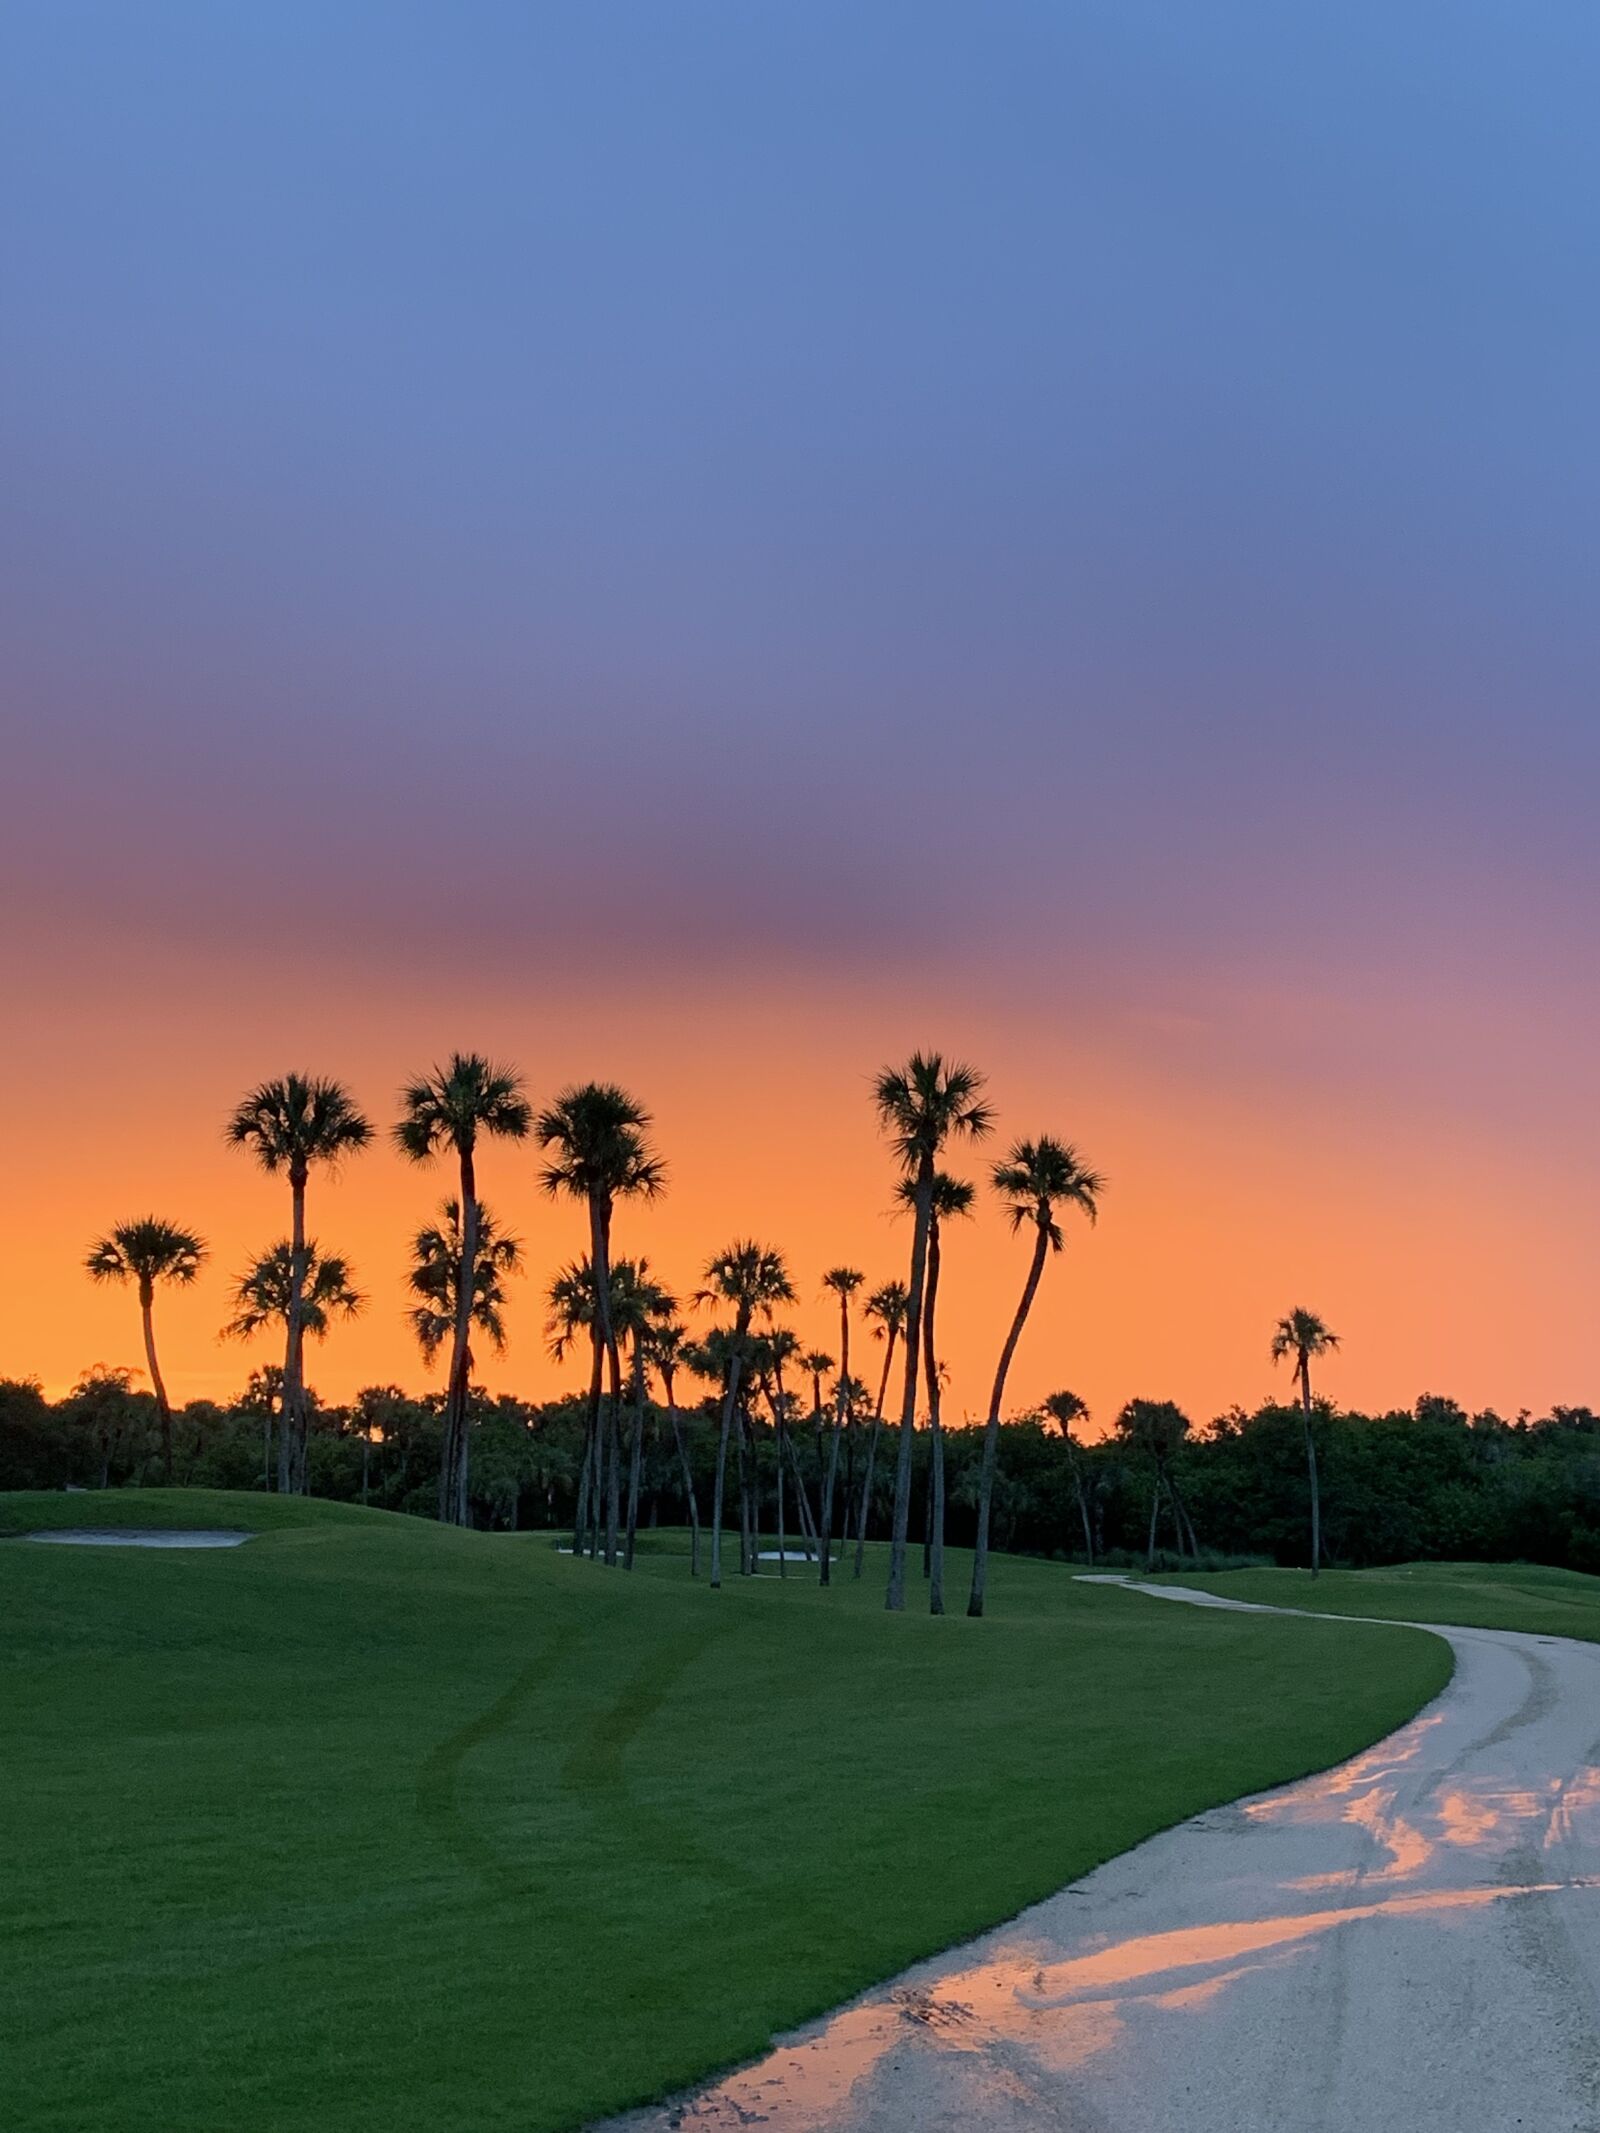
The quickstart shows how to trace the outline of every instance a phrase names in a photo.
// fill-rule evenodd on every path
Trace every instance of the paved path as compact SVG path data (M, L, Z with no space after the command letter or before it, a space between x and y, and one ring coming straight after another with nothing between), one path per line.
M613 2122L614 2133L757 2126L776 2133L1286 2133L1600 2133L1600 1646L1524 1634L1440 1628L1456 1651L1456 1673L1446 1692L1399 1733L1326 1775L1203 1815L1139 1846L989 1935L921 1965L778 2046L767 2058L692 2099Z

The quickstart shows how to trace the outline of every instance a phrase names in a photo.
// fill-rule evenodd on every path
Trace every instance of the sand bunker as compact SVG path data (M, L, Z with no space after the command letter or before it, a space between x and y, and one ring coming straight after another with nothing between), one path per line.
M66 1528L36 1531L19 1536L25 1540L50 1544L192 1549L234 1547L254 1537L249 1531L230 1529L122 1529L104 1527L100 1528Z

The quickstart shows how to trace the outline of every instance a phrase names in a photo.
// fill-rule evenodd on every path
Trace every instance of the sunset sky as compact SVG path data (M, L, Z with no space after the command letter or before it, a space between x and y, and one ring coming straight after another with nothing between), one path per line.
M1076 1225L1018 1358L1015 1405L1070 1384L1104 1424L1129 1395L1177 1398L1197 1420L1269 1392L1272 1320L1303 1302L1344 1336L1323 1385L1350 1405L1406 1405L1427 1389L1505 1410L1600 1398L1596 942L1600 475L1600 17L1579 3L736 3L105 5L13 0L0 24L0 633L3 697L0 1371L65 1389L87 1364L140 1359L132 1299L89 1288L82 1253L111 1221L152 1209L201 1228L214 1260L193 1294L162 1300L164 1357L175 1396L222 1395L267 1356L217 1344L229 1275L286 1228L287 1192L222 1147L222 1121L247 1084L291 1068L340 1076L386 1128L400 1080L458 1046L516 1061L538 1100L572 1078L617 1078L654 1107L671 1191L618 1232L686 1290L710 1250L747 1231L785 1248L804 1292L799 1330L833 1345L819 1274L842 1258L885 1280L907 1253L867 1093L876 1066L930 1044L985 1066L1003 1130L1069 1136L1109 1178L1100 1227ZM372 1306L313 1358L320 1391L428 1380L401 1324L404 1243L446 1186L379 1149L312 1193L315 1235L353 1257ZM1026 1256L990 1206L947 1247L949 1407L979 1415ZM548 1392L541 1289L581 1224L541 1198L531 1150L487 1149L483 1194L530 1248L495 1386Z

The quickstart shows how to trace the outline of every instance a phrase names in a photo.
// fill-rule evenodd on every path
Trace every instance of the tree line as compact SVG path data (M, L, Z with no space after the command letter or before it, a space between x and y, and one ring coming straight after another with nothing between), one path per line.
M612 1237L619 1206L660 1195L668 1180L646 1107L614 1083L575 1084L538 1109L517 1070L464 1052L404 1085L391 1131L399 1152L418 1164L451 1163L455 1188L412 1240L408 1316L425 1361L449 1351L438 1423L436 1517L452 1524L474 1521L472 1464L483 1402L472 1389L473 1341L504 1346L506 1277L522 1264L522 1246L480 1198L478 1164L489 1142L537 1143L544 1190L582 1213L584 1248L547 1283L547 1337L556 1356L587 1348L590 1371L572 1505L572 1550L611 1567L632 1568L644 1478L647 1419L657 1388L669 1416L698 1572L701 1508L676 1391L680 1374L711 1383L718 1424L709 1502L709 1583L720 1588L729 1505L736 1504L740 1573L754 1575L761 1525L760 1432L774 1432L779 1572L788 1574L786 1516L796 1517L801 1553L829 1583L836 1521L859 1576L874 1506L881 1427L892 1428L887 1608L905 1607L919 1412L930 1437L925 1553L930 1611L943 1613L947 1491L937 1315L943 1225L971 1213L977 1188L942 1167L946 1150L986 1140L996 1123L979 1070L928 1051L877 1075L872 1097L912 1229L906 1273L862 1298L858 1324L884 1343L884 1369L874 1400L850 1372L849 1344L864 1272L841 1262L821 1278L840 1315L840 1356L805 1350L780 1315L799 1295L782 1250L745 1236L709 1256L688 1308L708 1315L693 1324L642 1256L618 1254ZM310 1489L313 1398L306 1380L305 1345L365 1306L348 1263L309 1234L307 1204L313 1174L361 1153L376 1130L341 1082L291 1073L250 1090L225 1122L226 1139L288 1185L290 1229L236 1278L225 1333L245 1340L277 1327L284 1341L274 1394L277 1489ZM1042 1135L1016 1140L988 1174L1011 1228L1029 1241L1020 1297L1000 1342L978 1460L969 1615L983 1614L1007 1377L1050 1259L1064 1249L1066 1212L1094 1221L1105 1182L1068 1141ZM135 1291L166 1479L176 1476L174 1416L160 1368L154 1316L158 1289L195 1282L209 1253L197 1228L151 1214L117 1224L88 1249L87 1274ZM809 1379L820 1466L814 1486L794 1442L808 1411L794 1378ZM896 1345L901 1363L896 1414L890 1404ZM272 1477L273 1414L268 1410L266 1475Z
M1002 1421L991 1502L991 1546L1098 1567L1206 1567L1246 1559L1309 1567L1312 1552L1301 1401L1226 1412L1197 1429L1170 1402L1130 1401L1102 1440L1085 1442L1083 1402L1065 1391ZM1424 1558L1539 1561L1600 1574L1600 1415L1580 1406L1508 1417L1427 1395L1410 1408L1375 1414L1340 1412L1320 1398L1314 1406L1323 1560L1354 1567ZM154 1399L126 1369L97 1368L56 1402L29 1381L0 1381L0 1488L159 1484L164 1472L163 1430ZM375 1384L339 1406L308 1398L307 1474L313 1494L435 1518L446 1396ZM498 1530L537 1529L570 1546L587 1443L587 1402L580 1394L538 1404L475 1392L470 1504L474 1524ZM820 1402L801 1356L802 1409L788 1411L783 1447L765 1397L748 1412L746 1505L729 1489L724 1544L736 1564L750 1523L770 1543L777 1535L779 1473L784 1477L788 1564L759 1567L815 1577L832 1431L827 1382ZM700 1526L692 1568L704 1577L723 1397L705 1381L678 1385L676 1414L656 1389L646 1401L632 1544L648 1549L654 1528ZM190 1400L172 1415L174 1478L180 1485L260 1490L272 1484L282 1365L263 1366L231 1401ZM833 1574L851 1576L857 1555L857 1516L885 1356L878 1351L869 1385L855 1382L835 1478L837 1502L850 1506L849 1541ZM971 1548L976 1538L985 1434L957 1429L942 1438L948 1544ZM924 1412L913 1443L911 1547L931 1582L933 1441ZM866 1491L869 1536L888 1533L897 1474L881 1457Z

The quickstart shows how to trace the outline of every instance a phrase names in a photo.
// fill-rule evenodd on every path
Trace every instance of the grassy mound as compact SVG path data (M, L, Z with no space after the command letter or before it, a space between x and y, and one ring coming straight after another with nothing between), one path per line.
M64 1523L248 1525L263 1535L246 1548L206 1553L0 1546L7 1689L0 1858L8 2006L7 2109L34 2133L165 2133L224 2125L236 2133L559 2129L761 2050L773 2032L1018 1909L1177 1818L1341 1758L1405 1719L1448 1678L1447 1647L1403 1630L1168 1608L1037 1563L997 1561L990 1620L883 1615L881 1558L827 1594L802 1577L694 1585L672 1536L656 1536L632 1578L558 1555L542 1537L471 1535L374 1512L246 1495L164 1492L0 1500L4 1529Z
M1314 1580L1306 1570L1272 1569L1186 1576L1174 1573L1155 1582L1192 1586L1243 1601L1372 1619L1515 1630L1600 1642L1600 1577L1538 1565L1425 1562L1359 1571L1325 1571Z

